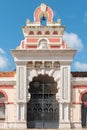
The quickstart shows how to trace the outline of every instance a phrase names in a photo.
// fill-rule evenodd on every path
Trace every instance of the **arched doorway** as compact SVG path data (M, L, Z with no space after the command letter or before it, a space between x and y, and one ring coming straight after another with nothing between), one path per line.
M27 127L30 128L58 128L59 114L59 107L58 103L56 99L56 94L58 90L57 89L57 83L55 82L53 77L49 77L48 75L38 75L38 77L34 77L32 81L31 83L30 81L29 87L30 85L29 92L31 96L31 97L28 103L27 104Z
M82 121L82 126L83 128L87 127L87 92L83 94L82 97L82 104L81 109Z
M4 94L0 92L0 120L6 119L5 118L5 104L4 101L5 103L5 98Z

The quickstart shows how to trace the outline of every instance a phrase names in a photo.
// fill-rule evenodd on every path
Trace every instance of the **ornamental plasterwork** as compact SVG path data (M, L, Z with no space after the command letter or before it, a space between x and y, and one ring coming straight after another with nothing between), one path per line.
M63 79L62 83L63 87L63 91L62 89L63 93L62 91L63 95L63 99L65 99L65 101L68 97L68 69L69 68L65 67L63 69L63 75L62 73Z
M42 62L40 61L36 61L34 65L35 68L41 68L42 66Z
M39 41L38 45L38 49L48 49L48 45L47 40L43 39Z
M44 63L44 67L47 68L52 68L52 62L50 61L45 61Z
M22 29L23 33L25 37L28 36L30 37L35 36L42 36L40 35L38 35L37 32L40 31L41 31L41 32L43 36L44 34L46 38L46 35L45 35L46 31L49 31L50 32L49 36L53 36L54 29L56 32L57 30L58 35L57 33L57 36L62 36L64 33L64 28L66 27L63 26L59 27L61 26L55 27L54 28L52 24L51 26L46 26L45 28L45 25L43 29L43 26L23 26ZM33 31L34 35L29 35L30 30L31 31ZM48 35L47 34L47 36L48 36Z
M36 61L32 62L34 61L30 61L27 63L27 67L30 68L34 68L38 69L43 68L57 68L57 70L60 66L60 65L59 61L53 61L55 62L49 61L42 61L44 62L40 61Z

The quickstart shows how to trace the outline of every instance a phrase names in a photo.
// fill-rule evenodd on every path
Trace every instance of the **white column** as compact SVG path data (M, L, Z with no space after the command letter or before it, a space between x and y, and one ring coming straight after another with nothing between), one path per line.
M23 65L19 66L18 64L17 69L17 83L16 90L17 98L17 102L26 102L26 94L27 80L26 67L27 66Z
M61 68L61 79L60 83L61 89L61 97L60 98L62 102L70 102L71 101L70 96L71 92L71 88L70 81L71 83L70 78L70 66L69 65L65 66L62 65Z
M24 103L19 103L17 106L17 119L20 121L25 121L26 119L26 104Z
M59 113L60 118L60 122L64 121L63 120L63 109L62 105L63 107L62 103L59 104L59 108L60 112L59 110L60 115Z
M67 122L69 121L69 117L70 113L68 112L70 112L69 108L69 104L65 103L66 104L63 104L64 116L64 121Z
M70 99L71 95L70 96L71 92L71 88L70 81L71 83L70 78L70 66L68 65L61 65L60 70L61 70L61 74L60 87L60 113L59 111L60 115L60 122L59 127L62 128L70 128L71 127L70 124L70 105L71 97Z
M27 95L27 74L26 65L24 64L22 65L17 65L17 77L16 81L17 81L16 91L16 95L17 109L17 120L18 122L25 122L25 124L23 123L22 124L20 123L20 127L22 127L26 128L26 115L27 117L26 111L27 107L26 109L27 97L26 99Z

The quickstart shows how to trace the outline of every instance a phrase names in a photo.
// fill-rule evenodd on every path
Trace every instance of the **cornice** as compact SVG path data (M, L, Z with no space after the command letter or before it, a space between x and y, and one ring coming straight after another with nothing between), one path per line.
M15 85L16 83L16 77L1 77L0 80L0 85Z
M74 56L76 52L76 50L63 49L55 50L49 50L51 49L43 50L38 50L40 49L36 50L32 49L34 50L11 50L12 55L15 59L15 61L20 61L18 60L22 61L26 61L24 62L31 60L55 60L64 61L62 60L66 61L68 60L72 61Z
M0 80L0 85L16 85L16 81L5 81L1 82Z

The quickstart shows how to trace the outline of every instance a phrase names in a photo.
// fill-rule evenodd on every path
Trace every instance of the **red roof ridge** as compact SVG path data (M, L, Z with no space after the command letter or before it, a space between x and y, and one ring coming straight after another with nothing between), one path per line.
M0 72L0 77L14 77L16 73L16 71L12 71L14 72Z
M87 77L87 71L83 72L71 72L72 76L75 77Z

